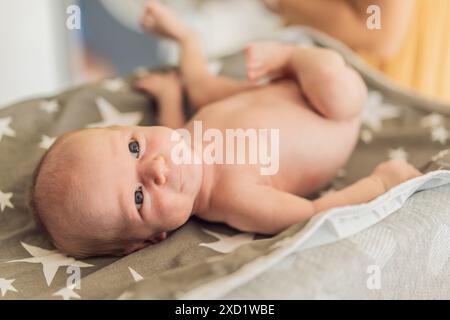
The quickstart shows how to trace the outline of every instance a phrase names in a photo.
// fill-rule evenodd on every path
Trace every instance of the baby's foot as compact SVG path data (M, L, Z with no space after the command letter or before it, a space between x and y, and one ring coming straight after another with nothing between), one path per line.
M406 181L417 177L422 174L414 167L410 164L405 161L401 160L391 160L382 163L376 167L373 173L374 176L378 177L383 184L386 190L387 191L396 186Z
M141 25L146 31L155 33L161 36L178 41L180 41L184 39L186 35L192 32L187 25L184 24L170 9L163 5L155 1L149 1L145 9L145 12L141 20Z
M176 72L174 71L170 71L166 73L153 72L135 82L135 87L140 90L147 92L155 97L160 97L166 94L173 94L181 90L181 82Z
M257 81L267 77L273 77L284 73L288 66L294 47L292 46L281 44L274 42L261 42L248 45L245 50L246 52L247 76L250 81Z

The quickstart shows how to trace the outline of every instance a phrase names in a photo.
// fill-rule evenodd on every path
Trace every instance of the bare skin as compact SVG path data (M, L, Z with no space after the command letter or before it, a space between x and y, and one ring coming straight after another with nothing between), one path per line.
M122 252L129 253L166 238L167 233L181 226L194 214L205 220L225 223L240 230L265 234L275 234L294 224L306 221L319 212L336 207L367 202L399 184L421 174L407 162L393 161L379 165L371 175L342 190L312 201L305 198L326 185L347 161L356 143L360 124L360 112L366 97L366 88L358 74L346 65L341 57L332 51L317 48L309 49L271 43L250 44L246 49L248 81L239 81L209 74L196 36L165 7L155 2L149 2L142 23L145 29L178 42L180 49L180 79L174 74L153 74L136 82L137 87L153 95L159 100L161 127L118 127L84 130L70 134L54 144L54 163L60 158L64 165L71 168L61 183L66 195L77 195L74 199L68 197L66 202L59 204L59 197L47 204L49 214L43 219L49 225L54 225L53 238L58 240L58 232L70 232L71 237L89 237L101 231L103 237L126 237L133 240ZM261 176L259 164L235 165L196 163L175 165L170 154L176 144L172 139L174 128L182 125L181 82L185 86L192 103L198 110L197 115L182 127L193 133L194 121L201 121L204 129L213 128L223 133L228 129L279 129L279 170L272 176ZM267 76L278 78L267 85L259 86L254 83ZM184 145L188 153L201 157L194 148ZM46 182L53 188L58 182L54 180ZM40 177L36 186L38 194Z
M153 73L139 80L135 84L136 88L147 92L152 95L157 96L159 104L166 106L160 110L159 118L159 122L170 128L179 128L183 126L185 122L183 111L181 106L182 104L182 86L178 77L174 71L171 71L166 74L157 73Z
M365 86L357 74L346 66L342 58L333 52L322 49L306 49L272 43L260 43L249 45L246 50L248 82L241 82L209 74L201 51L194 34L165 8L156 3L150 3L142 22L146 29L161 36L168 37L178 42L181 50L180 63L183 80L193 103L200 111L184 126L192 132L194 121L202 121L204 128L215 128L223 131L232 128L281 128L280 145L280 170L276 175L269 178L260 175L257 166L248 165L240 166L215 165L204 169L210 179L207 205L198 207L196 214L203 219L226 223L241 230L272 234L280 231L297 222L308 219L316 213L334 207L369 201L396 185L420 174L412 166L402 162L392 162L379 166L372 175L341 191L313 201L302 198L325 185L346 162L354 147L360 123L359 116L366 93ZM257 87L253 84L265 76L281 78L267 86ZM338 143L330 143L336 135L340 137ZM161 108L174 108L161 101ZM157 96L166 94L162 90Z
M363 50L382 60L388 60L398 51L406 34L413 11L415 0L317 0L313 1L307 0L262 0L268 8L284 17L288 23L295 24L308 25L323 31L342 41L356 50ZM369 16L366 9L371 5L376 5L380 7L382 25L381 29L368 30L367 25L367 20Z

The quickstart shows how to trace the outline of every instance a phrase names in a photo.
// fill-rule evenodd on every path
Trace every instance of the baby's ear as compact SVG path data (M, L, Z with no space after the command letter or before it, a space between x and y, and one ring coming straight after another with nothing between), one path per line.
M164 232L160 233L156 235L150 239L147 241L152 244L156 244L167 238L167 232Z

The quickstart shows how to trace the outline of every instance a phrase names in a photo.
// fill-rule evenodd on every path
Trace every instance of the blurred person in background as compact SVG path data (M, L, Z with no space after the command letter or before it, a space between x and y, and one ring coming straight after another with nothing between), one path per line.
M263 0L266 6L283 17L287 24L296 24L307 25L325 32L343 42L360 54L367 62L381 71L396 82L407 88L412 89L428 97L440 100L444 102L450 102L450 0L444 0L314 0ZM368 8L372 5L376 5L380 8L381 18L381 28L370 30L367 26L367 20L370 15Z

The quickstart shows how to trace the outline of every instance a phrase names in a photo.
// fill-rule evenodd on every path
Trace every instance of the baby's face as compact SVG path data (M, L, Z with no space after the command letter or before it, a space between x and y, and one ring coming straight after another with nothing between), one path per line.
M94 232L96 223L126 232L125 237L151 240L154 237L164 237L165 232L173 230L184 224L190 216L201 185L202 174L200 166L190 165L175 165L171 160L171 149L177 143L170 140L173 130L163 127L113 127L104 129L96 129L79 132L66 147L69 156L76 159L75 168L67 168L79 184L85 201L82 205L86 214L80 218L90 219Z

